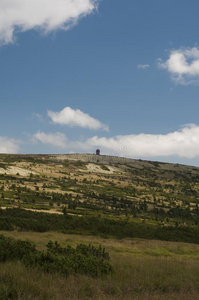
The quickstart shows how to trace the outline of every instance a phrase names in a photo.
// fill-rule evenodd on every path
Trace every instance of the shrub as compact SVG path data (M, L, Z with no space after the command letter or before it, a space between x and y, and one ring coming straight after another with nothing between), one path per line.
M13 261L19 260L23 262L26 266L33 266L38 268L46 272L53 273L57 272L66 276L70 274L83 274L88 275L93 277L97 277L111 273L114 270L109 262L109 256L105 249L100 246L96 248L90 245L79 244L74 250L69 244L66 248L61 247L59 243L50 241L47 245L47 252L36 250L35 245L28 241L16 240L9 238L7 238L0 234L0 261L3 262L12 260Z

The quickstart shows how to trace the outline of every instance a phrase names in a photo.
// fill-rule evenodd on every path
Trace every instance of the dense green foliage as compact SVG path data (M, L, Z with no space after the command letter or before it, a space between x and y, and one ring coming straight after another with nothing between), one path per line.
M108 260L109 260L109 256L105 249L100 246L96 248L91 245L87 246L83 244L79 244L75 249L68 245L66 248L62 248L59 243L50 241L47 246L47 252L36 250L34 244L28 241L16 240L9 238L7 238L0 234L0 262L13 261L21 261L27 266L31 266L36 267L44 271L51 273L57 272L66 276L70 274L85 274L93 277L97 277L108 274L113 271L112 267Z
M119 238L132 237L150 239L156 239L172 241L177 241L199 243L199 230L198 226L173 226L167 226L141 223L125 220L114 220L106 218L94 217L80 217L65 215L60 215L34 212L21 209L11 209L1 210L0 208L0 230L14 230L43 232L48 231L57 231L67 233L73 233L99 235L106 237L111 236Z

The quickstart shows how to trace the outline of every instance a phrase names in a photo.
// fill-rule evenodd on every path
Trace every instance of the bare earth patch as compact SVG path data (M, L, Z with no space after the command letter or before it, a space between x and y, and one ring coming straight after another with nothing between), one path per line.
M58 214L62 215L64 214L60 211L54 210L56 209L47 210L41 209L43 210L39 209L41 210L37 209L25 208L23 208L24 210L36 212L46 213L53 214ZM3 211L4 210L8 208L9 207L5 207L3 206L1 207L0 207ZM14 207L17 208L17 207L18 206Z
M101 165L98 165L90 163L86 165L87 169L88 170L79 169L79 171L84 172L92 172L101 173L112 174L119 171L120 172L122 171L118 169L118 168L107 165L106 164L107 170L101 168Z
M18 168L20 167L11 166L5 169L3 168L0 168L0 174L14 175L18 174L22 176L30 176L31 173L35 175L37 175L37 173L35 172L30 171L26 169Z

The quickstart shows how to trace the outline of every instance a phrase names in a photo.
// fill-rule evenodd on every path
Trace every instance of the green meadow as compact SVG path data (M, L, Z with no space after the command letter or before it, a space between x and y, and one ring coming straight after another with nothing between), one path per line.
M81 275L72 275L65 277L58 274L49 274L41 271L36 268L27 268L22 263L6 262L1 264L0 285L1 299L90 299L191 299L199 299L199 245L186 243L166 242L165 241L134 239L106 239L92 236L70 235L55 232L41 233L12 231L14 232L1 231L1 234L13 238L32 241L38 250L45 250L49 240L57 241L63 246L70 245L74 247L80 243L88 244L91 243L96 246L101 245L106 248L109 253L114 271L112 274L99 278L93 278L89 276Z

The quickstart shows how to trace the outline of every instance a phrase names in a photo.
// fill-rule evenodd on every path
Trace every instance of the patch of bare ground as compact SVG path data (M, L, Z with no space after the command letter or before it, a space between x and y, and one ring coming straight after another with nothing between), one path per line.
M63 214L60 210L52 209L46 210L48 209L44 210L46 209L39 209L25 208L23 207L24 210L38 212L53 214L58 214L63 215ZM1 206L1 209L5 210L7 207L3 206ZM18 207L17 205L13 206L15 205L12 205L13 208L17 208Z
M108 165L103 165L103 168L102 165L92 164L94 163L90 163L86 165L87 170L79 168L79 171L84 172L90 172L106 174L113 174L117 172L121 173L122 171L118 168Z
M27 169L19 168L21 167L12 166L8 166L6 169L2 168L0 168L0 174L15 175L19 175L23 176L27 177L25 176L30 176L31 173L35 175L39 174L37 173Z

